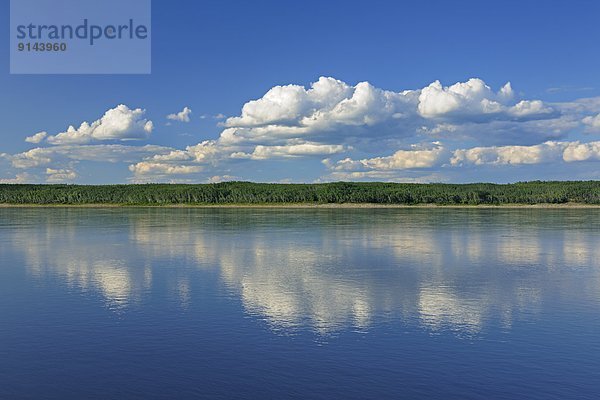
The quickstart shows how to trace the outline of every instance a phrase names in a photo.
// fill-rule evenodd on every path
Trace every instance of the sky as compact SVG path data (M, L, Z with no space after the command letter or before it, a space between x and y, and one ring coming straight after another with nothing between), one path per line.
M598 50L600 3L593 1L376 1L232 1L152 0L152 73L147 75L9 75L9 31L0 30L0 52L4 60L0 80L0 183L69 183L92 184L164 182L202 183L235 180L270 182L386 181L401 182L512 182L530 180L577 180L600 179L600 54ZM9 0L0 0L0 22L9 26Z

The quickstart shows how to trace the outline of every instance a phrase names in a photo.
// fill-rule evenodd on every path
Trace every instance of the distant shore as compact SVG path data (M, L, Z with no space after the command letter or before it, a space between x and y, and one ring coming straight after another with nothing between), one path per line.
M402 204L353 203L340 203L314 204L310 203L288 204L283 203L261 204L166 204L162 205L154 204L113 204L109 203L103 204L10 204L2 203L0 208L258 208L265 209L269 208L286 209L385 209L438 208L485 209L509 209L513 208L538 209L573 209L600 208L600 204L565 203L555 204L544 203L538 204L500 204L496 205L484 204L479 205L457 204L416 204L412 205Z
M141 184L119 185L18 185L0 184L0 203L7 205L50 207L187 207L208 208L212 207L231 208L265 207L276 208L418 208L447 207L474 208L590 208L600 206L600 181L565 181L543 182L535 181L510 184L477 183L467 184L413 184L374 182L341 182L310 184L278 184L243 182L227 182L211 184Z

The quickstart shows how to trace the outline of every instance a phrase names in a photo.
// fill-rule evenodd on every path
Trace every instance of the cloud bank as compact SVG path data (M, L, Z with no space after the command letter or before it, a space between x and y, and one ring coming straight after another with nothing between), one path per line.
M219 137L181 148L116 144L91 144L103 141L122 141L148 138L154 127L143 109L120 105L105 112L100 119L51 135L44 131L26 138L27 142L42 146L18 154L1 156L15 169L13 177L25 170L45 167L46 180L77 179L80 175L75 169L80 161L124 162L134 181L210 181L211 177L234 176L257 180L252 173L273 162L289 162L321 169L320 175L305 180L359 179L410 181L441 180L450 171L488 165L508 168L513 165L530 165L600 160L599 142L589 138L600 131L600 97L560 103L548 103L540 99L524 98L514 91L510 81L495 90L478 77L446 86L437 80L419 89L391 90L376 87L367 81L352 85L331 77L321 77L307 87L295 84L274 86L260 97L242 105L239 115L223 119ZM192 110L185 106L182 111L166 115L172 121L189 122Z

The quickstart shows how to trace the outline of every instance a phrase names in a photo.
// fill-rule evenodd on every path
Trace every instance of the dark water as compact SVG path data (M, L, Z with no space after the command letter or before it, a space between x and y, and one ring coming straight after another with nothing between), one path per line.
M339 210L227 209L0 209L0 398L89 399L133 398L372 399L600 399L600 215L598 210L417 209Z

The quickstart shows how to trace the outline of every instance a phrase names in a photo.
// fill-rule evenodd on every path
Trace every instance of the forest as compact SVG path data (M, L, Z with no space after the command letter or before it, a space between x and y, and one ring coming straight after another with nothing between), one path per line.
M536 181L507 184L477 183L467 184L449 184L435 183L429 184L350 182L342 182L315 184L282 184L239 182L227 182L211 184L138 184L116 185L60 185L0 184L0 204L65 205L103 204L118 205L174 205L178 204L197 205L242 204L304 204L359 203L415 205L422 204L455 205L549 204L573 203L584 204L600 204L600 181L555 181L549 182Z

